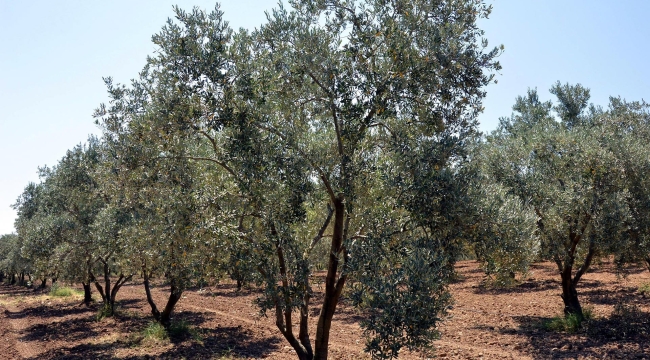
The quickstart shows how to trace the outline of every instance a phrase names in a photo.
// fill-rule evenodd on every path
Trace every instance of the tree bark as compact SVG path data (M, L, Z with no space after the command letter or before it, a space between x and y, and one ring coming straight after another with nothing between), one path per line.
M160 313L160 318L159 322L166 328L169 328L171 324L171 315L176 304L180 300L182 293L182 291L172 284L169 297L166 305L162 313Z
M97 279L96 279L92 273L93 272L89 272L89 278L94 284L102 299L102 303L106 303L106 295L104 291L104 289Z
M92 301L91 292L91 286L89 281L88 283L82 282L82 284L84 291L84 304L87 306L89 306Z
M41 279L41 283L40 288L43 289L46 287L46 283L47 279L46 278L42 278L44 279Z
M325 296L318 322L315 341L315 354L314 358L317 360L326 360L328 357L328 349L330 332L332 319L342 290L347 276L343 273L337 278L339 267L341 253L343 249L345 208L343 195L340 195L333 200L334 210L334 217L333 232L327 274L325 284Z
M152 297L150 290L149 276L147 272L143 266L143 278L144 278L143 282L145 290L147 301L151 307L151 311L152 315L156 321L160 322L161 316L160 311L158 310L156 305Z
M116 295L121 287L127 282L131 280L132 276L132 275L125 276L121 273L118 279L114 285L110 293L109 299L110 311L111 315L113 314L115 310L116 300Z
M297 355L300 360L313 360L313 353L308 333L304 331L308 326L308 313L302 309L308 305L308 297L306 304L304 298L301 310L300 335L299 333L300 343L293 332L292 311L291 299L289 293L289 282L287 274L287 269L282 246L275 228L272 224L271 226L272 235L276 236L276 252L278 259L279 267L284 294L283 298L276 297L275 301L276 311L276 325L285 338L295 350ZM280 303L284 301L283 305Z
M570 266L565 266L565 268L561 274L562 284L562 298L565 306L564 311L565 317L572 314L578 316L581 321L583 316L581 305L580 305L576 288L576 283L572 277L571 271L572 267Z

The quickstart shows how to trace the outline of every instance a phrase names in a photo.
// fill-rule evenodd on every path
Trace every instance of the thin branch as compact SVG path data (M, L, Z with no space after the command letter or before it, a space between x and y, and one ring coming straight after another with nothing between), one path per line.
M330 222L333 215L333 210L330 204L329 203L327 204L328 214L325 221L315 237L314 238L307 252L308 253L312 252L311 251L324 235L324 232L329 225Z

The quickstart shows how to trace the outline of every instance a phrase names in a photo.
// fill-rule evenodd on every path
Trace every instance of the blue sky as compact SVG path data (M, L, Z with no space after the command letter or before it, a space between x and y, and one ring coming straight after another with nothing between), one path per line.
M215 1L116 0L102 2L76 1L0 1L0 234L13 231L14 212L10 207L27 183L38 180L36 167L55 164L68 149L85 140L90 133L99 133L91 116L94 109L107 99L102 78L110 75L118 82L126 82L135 77L154 47L149 40L172 14L172 5L177 4L188 9L195 5L205 9L213 9ZM592 89L592 102L606 106L609 95L619 95L629 100L650 99L650 46L650 22L646 20L650 10L650 1L547 0L541 1L496 1L491 18L480 23L491 45L505 45L505 51L500 60L504 68L497 76L498 84L489 86L484 111L480 118L482 131L495 129L499 117L509 115L516 95L524 94L529 87L538 88L542 97L551 99L547 89L556 81L580 83ZM275 0L224 0L221 7L233 28L253 28L265 21L264 12L275 6Z

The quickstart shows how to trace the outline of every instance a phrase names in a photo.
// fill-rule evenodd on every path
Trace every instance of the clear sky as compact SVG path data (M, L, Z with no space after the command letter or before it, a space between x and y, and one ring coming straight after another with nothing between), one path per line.
M91 116L94 109L107 99L102 77L111 76L118 82L127 82L138 74L147 57L155 48L149 40L172 14L172 5L177 4L186 9L196 6L210 10L214 8L215 1L195 0L167 0L55 1L40 0L24 1L0 0L0 234L12 232L15 213L10 207L27 183L38 180L37 167L45 165L53 166L66 150L82 142L92 133L99 133ZM504 1L494 0L492 16L480 23L491 45L504 44L506 50L500 59L504 69L497 76L499 83L488 87L488 95L484 103L485 111L480 118L482 131L495 129L499 117L509 115L516 95L524 94L529 87L539 89L543 99L551 99L547 89L556 81L580 83L592 89L592 102L606 106L609 95L619 95L629 100L650 99L650 47L647 42L650 37L650 1L573 0ZM221 7L233 28L254 28L265 20L264 11L276 6L276 0L224 0Z

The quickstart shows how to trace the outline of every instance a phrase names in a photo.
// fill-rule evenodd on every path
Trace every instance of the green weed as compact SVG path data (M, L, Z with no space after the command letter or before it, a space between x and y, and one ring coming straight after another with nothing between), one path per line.
M67 297L81 294L80 290L73 289L69 287L62 287L55 283L51 288L49 294L50 296L55 297Z
M142 332L143 340L158 341L165 341L169 339L169 335L167 331L164 326L157 322L150 322L146 328Z
M559 317L555 317L551 319L543 324L545 329L549 331L560 332L574 333L578 331L582 326L584 322L593 319L593 308L589 307L583 307L583 316L582 320L577 314L570 314L566 316Z

